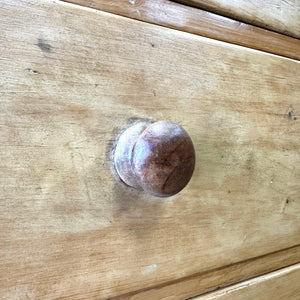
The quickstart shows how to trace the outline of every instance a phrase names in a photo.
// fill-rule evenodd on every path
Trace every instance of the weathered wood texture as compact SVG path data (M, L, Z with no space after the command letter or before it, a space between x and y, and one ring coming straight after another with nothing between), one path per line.
M300 263L292 266L255 278L231 286L209 294L193 298L193 300L240 300L252 299L263 300L300 300Z
M0 294L4 299L29 297L42 298L103 299L147 288L219 268L299 244L299 128L299 87L300 63L292 60L109 14L55 1L7 1L0 2L0 122L1 126L0 143L0 226ZM117 133L137 118L148 118L154 120L169 119L182 125L189 133L194 143L196 152L196 168L190 183L182 192L172 198L158 199L131 189L116 180L111 171L110 152ZM230 273L226 277L230 282Z
M200 8L206 10L238 20L275 31L281 33L295 37L300 38L300 0L267 0L263 1L259 0L250 1L246 0L176 0L176 1L195 6Z
M175 299L184 299L223 287L256 276L296 263L300 261L300 246L295 247L269 254L256 258L234 264L203 273L197 274L162 284L139 291L134 292L114 298L114 300L133 300L156 299L164 300Z
M295 59L300 60L300 40L237 21L202 10L166 0L139 0L135 1L121 0L108 1L104 0L65 0L65 1L131 18L146 22L163 26L207 37L214 39L231 43L279 55Z

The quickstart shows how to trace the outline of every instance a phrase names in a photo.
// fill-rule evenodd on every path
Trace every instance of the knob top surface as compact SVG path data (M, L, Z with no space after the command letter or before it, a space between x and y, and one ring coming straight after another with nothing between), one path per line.
M133 150L132 161L132 168L141 187L150 194L161 197L165 197L173 195L182 190L187 184L192 176L195 164L195 153L193 144L191 139L185 130L179 125L170 121L159 121L148 126L138 138Z
M167 197L175 194L182 190L187 184L192 176L195 165L195 150L191 139L185 130L178 124L171 121L159 121L154 123L142 123L134 124L122 133L116 147L114 160L117 171L121 179L128 185L138 189L141 188L145 191L153 195L160 197Z

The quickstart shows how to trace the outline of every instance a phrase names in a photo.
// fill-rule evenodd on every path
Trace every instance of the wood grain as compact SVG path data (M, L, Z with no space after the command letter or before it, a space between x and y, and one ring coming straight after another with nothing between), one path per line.
M65 0L68 2L112 13L150 23L183 31L218 40L259 50L278 55L300 60L300 40L247 24L202 10L166 0L116 0L112 1L102 0Z
M181 279L176 280L138 291L116 297L112 300L134 300L155 299L166 300L185 299L211 291L241 281L282 268L284 266L288 266L296 263L300 261L300 246L290 248L280 251L227 266L210 271L198 274L194 274Z
M283 299L288 300L295 300L300 299L300 264L295 264L297 265L290 266L265 275L248 280L231 286L209 294L193 298L193 300L213 300L217 299L224 300L252 299L263 300L279 300Z
M177 0L175 1L199 7L200 8L206 10L254 25L275 31L283 34L292 36L296 38L300 38L300 0L294 0L285 1L279 0L265 0L267 1L254 0L250 1L246 0Z
M0 2L0 125L0 197L0 296L5 299L23 298L104 299L171 282L248 260L299 244L299 181L299 80L300 62L213 40L65 3L52 1L7 1ZM188 186L176 196L161 200L125 187L112 173L110 151L119 132L138 119L171 120L180 124L189 132L196 149L196 169ZM219 281L230 281L230 274L226 274Z

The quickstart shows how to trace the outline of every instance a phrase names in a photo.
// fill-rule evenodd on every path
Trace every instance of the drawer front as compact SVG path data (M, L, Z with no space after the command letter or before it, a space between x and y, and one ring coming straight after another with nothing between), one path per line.
M292 36L299 39L300 37L300 3L298 0L286 1L277 0L267 1L262 1L256 0L252 1L242 0L237 1L223 0L182 0L178 1L181 2L202 8L206 10L211 11L224 16L228 16L234 19L243 21L243 22L269 29L273 31Z
M0 137L1 187L0 218L1 229L0 240L0 295L7 299L20 297L45 298L102 299L152 287L294 246L299 244L299 181L299 86L300 66L299 62L173 30L140 22L55 1L7 1L0 2L0 93L0 107L1 133ZM194 143L196 152L196 167L189 185L179 194L170 198L159 199L131 189L122 184L115 175L110 155L116 137L122 129L138 119L162 120L168 119L179 123L188 131Z
M238 17L234 20L223 15L234 17L223 11L218 12L220 15L216 14L214 9L210 9L196 0L192 2L189 0L178 0L177 2L168 0L140 0L136 1L118 0L111 1L103 0L95 0L91 1L81 0L63 0L63 1L80 5L87 7L104 11L142 21L174 29L199 35L217 40L250 48L282 56L298 60L300 60L300 40L286 35L252 25L253 22L242 23L236 20L246 20ZM294 13L297 14L293 8L289 11L287 11L281 16L288 16L294 25L296 18L291 17ZM264 14L264 20L267 19L265 13L267 9L257 9L257 2L256 7L255 15L259 14L262 10ZM199 9L202 5L205 7L203 8L214 12L209 12L205 10ZM246 1L248 5L251 2ZM193 4L190 6L185 4Z
M291 266L251 279L211 293L194 298L191 300L236 300L255 299L268 300L279 299L291 300L300 299L300 288L299 284L300 276L300 263L295 265Z

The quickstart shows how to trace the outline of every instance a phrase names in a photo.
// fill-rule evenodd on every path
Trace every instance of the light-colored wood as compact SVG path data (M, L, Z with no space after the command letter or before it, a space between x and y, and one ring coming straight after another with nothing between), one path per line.
M300 300L300 263L283 269L278 270L271 273L254 278L205 295L193 298L195 300L213 300L217 299L222 300L245 300L249 299L264 300Z
M133 300L156 299L164 300L185 299L235 283L256 276L296 263L300 261L300 246L291 248L235 264L207 272L196 274L177 280L139 291L134 292L114 298L114 300L120 299L125 300Z
M7 1L0 2L0 122L1 126L0 159L1 200L0 205L0 295L4 298L42 298L103 299L163 284L240 262L299 244L299 181L299 87L300 63L295 61L173 30L65 3L52 1ZM165 199L158 199L130 189L117 180L111 172L110 150L118 133L137 118L148 118L154 120L169 119L182 125L192 137L196 152L196 169L189 185L178 195Z
M252 1L244 0L178 0L176 1L199 7L203 9L248 23L298 38L300 38L300 0L263 0L265 1L257 0Z
M73 3L100 10L158 25L176 29L210 38L267 52L295 59L300 60L300 40L237 21L195 8L166 0L116 0L112 1L102 0L64 0L67 2Z

